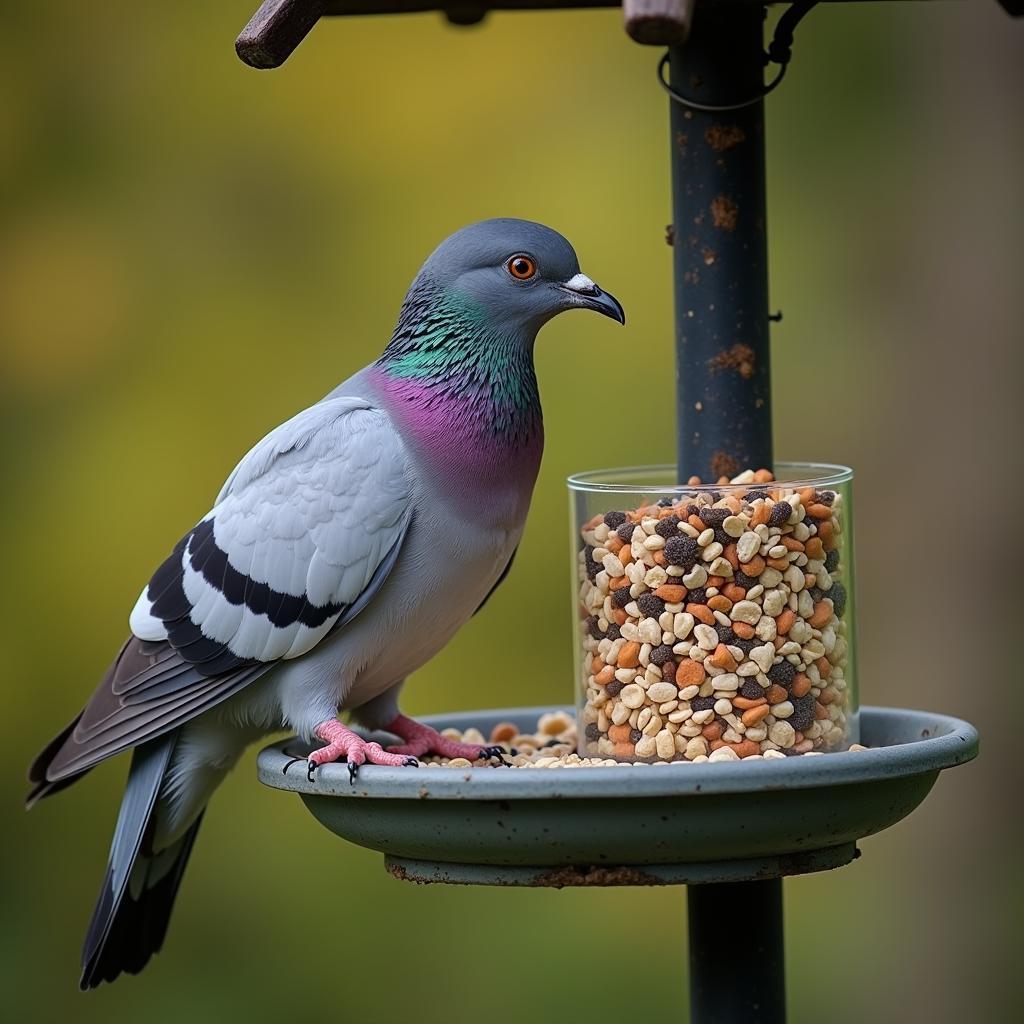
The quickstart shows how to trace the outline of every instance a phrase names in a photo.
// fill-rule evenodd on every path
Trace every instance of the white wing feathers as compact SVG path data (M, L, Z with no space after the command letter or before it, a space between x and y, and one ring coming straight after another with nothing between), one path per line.
M310 650L358 600L395 555L411 516L411 490L406 452L387 414L364 399L346 397L324 400L272 431L244 457L227 481L210 513L186 536L143 593L129 621L134 634L143 639L167 639L189 661L218 672L242 662L294 658Z

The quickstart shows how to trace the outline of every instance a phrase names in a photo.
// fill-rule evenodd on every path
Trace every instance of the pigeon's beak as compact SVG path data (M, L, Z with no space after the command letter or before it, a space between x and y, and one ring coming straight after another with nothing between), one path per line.
M558 287L570 297L571 305L596 311L625 325L625 314L623 308L616 298L609 293L604 291L583 273L578 273Z

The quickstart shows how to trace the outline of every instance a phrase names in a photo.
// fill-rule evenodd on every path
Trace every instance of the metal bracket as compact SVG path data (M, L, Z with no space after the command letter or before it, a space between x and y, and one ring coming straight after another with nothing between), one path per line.
M670 52L666 52L657 64L658 81L674 101L686 107L704 112L718 113L738 110L754 105L770 93L782 82L792 55L793 36L797 26L804 16L817 4L818 0L798 0L779 19L772 40L764 54L764 64L778 64L778 70L774 78L753 96L737 102L722 104L702 103L684 96L675 90L666 79L665 70L670 60Z

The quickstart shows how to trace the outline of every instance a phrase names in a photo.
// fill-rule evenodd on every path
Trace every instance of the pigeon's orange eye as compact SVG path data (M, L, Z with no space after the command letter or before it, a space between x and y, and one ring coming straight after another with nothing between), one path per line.
M529 280L535 276L537 269L535 261L531 257L521 254L512 257L507 264L507 268L510 274L518 280Z

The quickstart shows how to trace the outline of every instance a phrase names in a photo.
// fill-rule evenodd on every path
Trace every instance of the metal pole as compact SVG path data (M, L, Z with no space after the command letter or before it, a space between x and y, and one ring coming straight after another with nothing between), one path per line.
M671 132L677 368L678 467L681 481L695 475L710 482L748 469L773 466L770 377L763 100L727 113L696 110L671 100ZM691 1008L692 1024L782 1024L785 1020L785 961L781 878L762 881L692 885L687 888ZM670 48L670 83L675 93L706 105L727 105L759 94L763 85L763 7L732 4L723 11L698 5L688 41ZM733 909L741 907L743 925L738 927Z
M706 481L772 465L763 100L735 111L714 113L692 109L671 100L671 132L677 367L677 416L679 473L683 481L696 474ZM689 41L671 48L670 84L677 93L705 104L729 104L760 94L763 81L763 9L760 5L730 4L723 8L697 5Z
M691 1024L782 1024L785 1020L785 975L781 878L761 881L688 885L688 915Z

